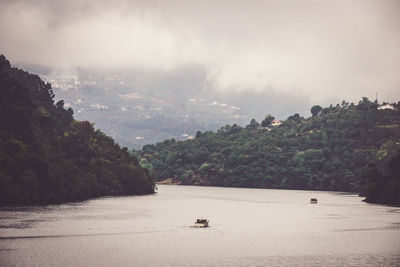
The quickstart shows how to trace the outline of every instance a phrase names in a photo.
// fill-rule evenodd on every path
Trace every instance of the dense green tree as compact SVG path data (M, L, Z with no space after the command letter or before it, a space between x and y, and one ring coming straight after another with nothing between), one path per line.
M311 108L311 113L313 117L318 116L321 111L323 110L321 106L320 105L316 105Z
M289 121L293 121L297 123L300 123L301 122L301 118L299 114L297 113L293 114L295 115L289 116L287 120Z
M256 129L261 126L260 125L255 119L252 119L249 125L245 126L248 128L252 129Z
M270 125L271 125L272 121L274 121L275 117L271 116L273 115L268 114L268 116L267 114L262 122L261 121L261 126L266 127Z
M12 67L4 56L0 55L0 205L21 204L54 203L81 200L94 197L108 195L145 194L154 192L154 184L147 170L143 169L135 158L129 155L127 149L122 149L114 141L99 130L95 130L92 123L85 121L74 121L72 109L65 110L63 100L54 103L54 94L50 85L45 83L37 76Z
M362 177L361 191L360 195L365 196L367 202L400 205L400 150L399 153L390 159L390 161L379 168L374 164L369 164L367 168L365 168Z

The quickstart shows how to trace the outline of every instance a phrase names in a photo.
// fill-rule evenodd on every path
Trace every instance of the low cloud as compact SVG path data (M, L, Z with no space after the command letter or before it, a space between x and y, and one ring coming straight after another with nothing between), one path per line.
M12 62L50 65L56 67L118 68L129 67L152 71L173 71L182 66L194 64L203 66L207 71L206 85L222 92L249 92L293 95L308 99L310 103L326 104L342 100L357 101L363 96L374 98L377 91L381 100L399 101L400 73L400 4L397 0L313 1L177 1L95 1L0 0L0 53L4 53Z

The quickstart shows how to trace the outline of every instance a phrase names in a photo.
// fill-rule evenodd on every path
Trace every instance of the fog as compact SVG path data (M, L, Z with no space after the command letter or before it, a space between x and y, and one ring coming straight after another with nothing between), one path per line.
M174 1L100 1L0 0L0 51L15 64L33 64L46 65L56 68L132 68L147 71L173 72L186 66L199 65L206 73L204 83L212 90L216 90L223 94L242 94L279 96L282 106L290 110L289 104L285 106L285 96L312 104L334 104L343 100L356 102L364 95L374 100L377 92L381 101L399 101L400 91L400 2L395 0L319 1Z

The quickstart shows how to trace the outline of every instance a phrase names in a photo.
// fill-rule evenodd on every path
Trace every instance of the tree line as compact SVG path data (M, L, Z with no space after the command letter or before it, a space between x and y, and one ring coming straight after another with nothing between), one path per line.
M366 196L366 201L377 202L376 198L370 197L371 192L379 191L391 187L390 195L400 195L399 177L398 172L386 172L386 165L400 153L400 102L393 104L394 109L380 110L378 102L364 97L356 104L344 101L340 104L323 108L318 105L311 107L312 117L304 118L297 113L289 117L278 126L271 126L274 117L270 114L260 123L253 119L245 128L235 124L222 127L216 132L197 132L195 140L179 141L171 139L151 145L144 146L142 150L135 152L142 166L148 169L156 181L169 180L180 184L240 187L295 189L348 191L359 192ZM383 181L384 177L390 180L385 187L386 182L377 183L373 178L365 179L369 174L370 164L374 164L382 172L379 179ZM378 201L389 203L390 201L382 197Z

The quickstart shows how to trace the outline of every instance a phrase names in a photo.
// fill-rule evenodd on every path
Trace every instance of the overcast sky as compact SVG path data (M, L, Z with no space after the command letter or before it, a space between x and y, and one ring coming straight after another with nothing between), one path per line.
M187 1L164 0L136 1L121 0L105 1L62 0L0 0L0 51L14 63L30 63L64 67L133 67L145 70L172 71L183 66L194 64L203 66L207 73L207 82L212 88L226 92L241 91L253 91L295 95L308 99L310 103L324 103L335 100L358 101L363 95L373 99L378 91L380 101L400 101L400 0L292 1L286 0L266 1L203 0Z

